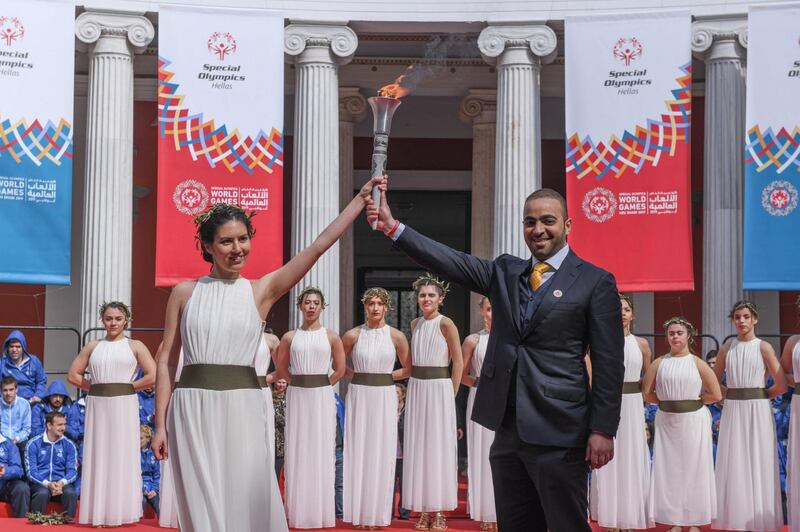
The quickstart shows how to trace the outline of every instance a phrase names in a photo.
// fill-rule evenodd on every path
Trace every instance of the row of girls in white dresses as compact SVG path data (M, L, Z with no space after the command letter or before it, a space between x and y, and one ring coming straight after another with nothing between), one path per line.
M139 521L142 515L138 404L135 395L100 397L88 396L80 523L111 526ZM344 520L360 526L389 526L392 517L398 434L398 401L395 386L350 385L347 392L344 441ZM285 512L291 528L335 527L335 464L336 412L334 392L330 385L314 387L290 386L286 393L285 462ZM410 379L407 392L404 437L403 506L414 512L450 511L457 507L457 429L453 388L450 379ZM475 521L496 522L488 456L493 433L471 422L468 427L470 508ZM91 352L87 369L92 384L131 382L137 370L137 360L128 338L113 341L101 340ZM323 327L313 330L296 329L291 343L289 372L293 375L328 375L333 360L329 332ZM355 373L392 374L397 357L389 326L373 329L363 325L350 357ZM442 314L427 320L421 317L412 336L412 365L446 367L451 357L441 330ZM159 523L166 528L179 526L171 459L162 462ZM210 465L218 497L243 497L249 488L227 489L222 484L236 486L236 472L220 470L233 459ZM262 386L268 445L274 445L274 414L270 387ZM271 354L263 337L253 361L258 376L265 377L270 363ZM489 332L481 331L472 359L472 375L479 376ZM265 472L273 511L281 503L271 462ZM199 302L207 283L200 282L192 298L199 301L188 308L184 316L199 308L214 308L209 301ZM230 420L218 429L246 431L246 420ZM195 434L194 445L213 445L214 434ZM241 448L217 449L216 454L248 453L243 435ZM281 518L263 526L264 531L282 529ZM241 279L240 286L243 297L251 292L249 282ZM184 490L195 483L190 479L184 479ZM219 499L219 509L232 506ZM188 429L175 431L190 438ZM475 389L468 398L470 411ZM220 406L209 403L205 408Z
M621 529L647 529L657 524L697 527L707 524L718 530L779 531L783 528L775 423L769 399L725 400L720 423L716 470L712 451L712 424L709 410L704 407L691 412L673 413L659 410L656 416L652 465L646 439L642 396L638 393L623 394L620 423L615 442L615 457L608 465L592 473L591 504L592 515L602 527ZM656 371L655 393L660 401L696 400L703 391L703 384L696 356L674 357L666 353ZM754 338L748 341L732 340L727 350L725 368L727 388L764 388L768 373L761 350L762 339ZM793 415L790 422L787 492L789 532L800 532L800 415ZM625 382L638 382L642 376L642 352L635 336L628 334L625 339ZM794 382L800 383L800 341L794 338L789 348ZM795 393L792 402L793 412L800 412L800 394Z

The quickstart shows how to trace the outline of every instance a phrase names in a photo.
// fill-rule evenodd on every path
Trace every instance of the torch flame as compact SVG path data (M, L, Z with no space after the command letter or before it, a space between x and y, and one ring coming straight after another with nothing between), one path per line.
M410 89L403 86L405 79L414 69L414 65L409 65L404 73L397 78L394 82L381 87L378 91L378 95L382 97L386 97L398 99L403 97L410 93Z

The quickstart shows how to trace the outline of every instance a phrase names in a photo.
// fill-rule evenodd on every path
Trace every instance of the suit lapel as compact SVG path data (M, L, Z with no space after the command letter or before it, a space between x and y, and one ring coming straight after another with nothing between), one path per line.
M510 312L518 335L522 335L522 328L520 314L520 278L530 262L520 259L513 263L508 269L506 273L506 281L507 293L509 297Z
M552 281L549 285L544 287L547 292L544 296L539 306L525 331L523 331L523 337L531 334L540 323L567 292L577 278L579 273L578 268L583 262L570 250L560 267L554 275ZM559 291L562 295L557 297L553 294Z

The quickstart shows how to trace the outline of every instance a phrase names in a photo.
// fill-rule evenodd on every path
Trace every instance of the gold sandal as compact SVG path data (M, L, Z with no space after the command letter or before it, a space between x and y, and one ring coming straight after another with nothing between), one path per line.
M446 520L442 512L437 512L433 521L430 526L430 530L447 530L448 528Z
M420 515L418 520L414 527L417 530L431 530L431 521L429 513L423 511Z

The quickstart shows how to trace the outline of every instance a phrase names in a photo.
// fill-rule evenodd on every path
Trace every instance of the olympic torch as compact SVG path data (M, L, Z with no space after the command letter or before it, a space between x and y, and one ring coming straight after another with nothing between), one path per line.
M368 97L368 102L372 110L374 119L374 132L373 149L371 171L371 177L381 176L385 175L388 155L388 144L392 118L395 111L401 103L400 99L394 97L384 96ZM380 209L380 191L378 187L374 187L372 191L373 204ZM372 230L377 229L377 218L372 224Z

